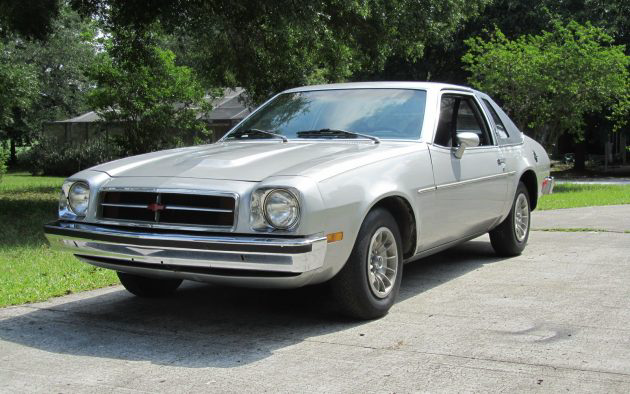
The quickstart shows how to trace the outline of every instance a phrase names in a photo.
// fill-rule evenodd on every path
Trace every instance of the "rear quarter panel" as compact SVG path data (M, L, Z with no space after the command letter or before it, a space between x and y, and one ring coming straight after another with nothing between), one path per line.
M538 199L542 194L542 183L545 177L549 176L550 172L550 160L544 148L534 140L527 136L524 136L524 140L522 144L504 146L501 148L508 164L509 171L514 174L509 177L508 188L508 201L504 208L503 218L506 217L511 209L513 199L522 176L528 171L533 171L536 176L536 195Z
M538 197L542 196L542 183L546 177L550 176L550 159L544 147L536 141L525 135L524 142L524 156L526 157L527 161L536 174L537 178L537 193Z

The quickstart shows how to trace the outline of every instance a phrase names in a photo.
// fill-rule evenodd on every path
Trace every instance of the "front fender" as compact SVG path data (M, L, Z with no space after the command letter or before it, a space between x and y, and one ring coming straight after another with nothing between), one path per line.
M319 182L318 186L326 208L322 213L325 234L343 232L343 240L329 244L326 262L330 270L328 274L332 277L342 268L350 255L356 241L358 232L365 218L372 208L385 198L394 196L402 198L407 201L413 210L418 233L422 222L419 207L415 204L419 189L434 185L432 170L428 151L420 150L407 155L371 164L336 176Z

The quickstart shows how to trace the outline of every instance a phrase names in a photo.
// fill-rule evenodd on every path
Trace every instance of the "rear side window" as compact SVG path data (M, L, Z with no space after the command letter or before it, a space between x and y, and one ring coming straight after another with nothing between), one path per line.
M500 139L505 140L509 139L509 134L505 126L501 120L499 116L487 99L483 99L484 104L490 113L496 126L497 135Z
M523 142L523 134L509 117L496 102L486 95L481 92L478 96L480 100L488 111L488 113L493 119L496 126L496 134L500 145L504 145L519 144Z

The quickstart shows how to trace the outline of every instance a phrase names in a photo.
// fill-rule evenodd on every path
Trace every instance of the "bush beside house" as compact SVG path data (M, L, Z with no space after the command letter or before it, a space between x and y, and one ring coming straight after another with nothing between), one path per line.
M103 138L94 139L84 144L65 144L61 145L51 138L44 137L28 151L23 159L24 166L34 175L64 176L68 176L81 170L109 161L122 157L123 153L117 144L111 144Z

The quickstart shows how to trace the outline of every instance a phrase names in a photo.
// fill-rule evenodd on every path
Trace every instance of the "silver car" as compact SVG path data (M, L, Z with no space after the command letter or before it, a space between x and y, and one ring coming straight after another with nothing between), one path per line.
M434 83L403 82L367 82L302 87L285 91L267 101L215 144L167 150L117 160L79 172L63 182L57 221L44 227L51 246L70 251L87 263L117 271L123 286L138 296L161 296L174 292L184 279L243 286L292 288L326 282L343 313L367 320L385 315L393 304L400 288L403 265L489 232L492 245L500 256L520 255L528 240L531 212L542 194L551 192L553 181L549 176L549 159L543 147L523 134L488 95L466 87Z

